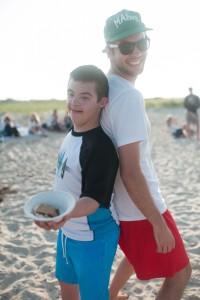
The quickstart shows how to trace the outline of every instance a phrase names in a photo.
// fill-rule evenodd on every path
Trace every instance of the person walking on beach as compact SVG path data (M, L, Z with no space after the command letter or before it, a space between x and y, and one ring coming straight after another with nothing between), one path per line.
M159 186L158 178L151 159L149 144L150 124L145 111L144 100L141 94L134 86L138 75L143 72L150 40L146 33L150 29L145 26L138 12L123 10L108 18L104 30L104 35L106 44L105 51L110 61L110 68L107 75L109 83L109 103L102 112L101 124L104 130L111 138L118 150L120 169L116 179L114 190L114 201L119 218L121 230L119 244L125 255L116 271L110 287L110 300L117 299L127 299L128 295L117 294L134 271L140 280L149 280L155 278L165 278L163 283L156 297L157 300L173 300L180 299L191 274L191 268L188 256L185 250L181 236L162 196Z
M107 105L108 99L108 82L105 74L99 69L92 65L86 65L77 68L71 72L67 92L67 101L68 111L73 124L73 128L66 136L60 148L55 179L55 189L65 191L71 193L77 200L74 210L59 223L45 222L36 222L37 225L47 230L53 229L55 230L60 229L57 243L56 276L59 282L61 289L62 300L109 300L109 290L108 288L111 268L118 244L119 234L119 227L115 218L111 200L112 197L113 187L119 164L116 150L111 140L105 133L100 125L100 117L102 109Z
M199 120L198 112L197 111L200 106L200 101L199 97L193 94L193 90L190 86L189 90L190 94L184 99L184 106L187 110L186 118L188 126L189 132L189 138L193 137L192 136L192 131L191 126L195 125L195 132L197 139L200 139L200 135Z

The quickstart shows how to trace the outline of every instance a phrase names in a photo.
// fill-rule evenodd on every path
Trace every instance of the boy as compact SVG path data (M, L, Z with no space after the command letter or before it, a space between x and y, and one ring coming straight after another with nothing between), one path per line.
M111 200L114 182L118 168L118 157L114 147L110 139L104 132L100 126L100 118L101 112L108 102L108 82L104 73L96 67L91 65L86 65L77 68L71 72L67 92L67 104L70 117L73 123L73 128L67 135L64 140L59 151L57 168L55 180L55 189L69 192L77 199L77 203L73 211L59 223L45 222L36 222L37 225L47 230L60 228L57 245L56 273L61 289L62 300L78 300L80 295L81 300L92 300L96 299L109 300L109 295L108 288L111 268L117 247L119 234L119 227L113 217L111 210Z

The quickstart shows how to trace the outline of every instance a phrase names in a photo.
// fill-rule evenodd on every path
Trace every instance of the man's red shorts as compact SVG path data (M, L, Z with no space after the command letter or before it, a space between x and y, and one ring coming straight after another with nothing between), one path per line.
M120 237L119 244L122 250L130 262L133 266L137 276L141 280L147 280L155 278L163 278L172 277L178 272L184 268L189 263L189 259L187 254L181 237L175 222L168 209L163 215L163 216L175 239L175 248L171 252L163 254L156 251L157 248L152 226L147 220L133 221L120 221L121 231Z

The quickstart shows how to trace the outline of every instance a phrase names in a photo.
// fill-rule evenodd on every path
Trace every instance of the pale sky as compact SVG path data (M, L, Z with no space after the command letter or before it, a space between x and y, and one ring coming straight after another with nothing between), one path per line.
M0 0L0 100L11 98L18 100L41 99L57 99L62 100L66 99L66 91L69 72L81 64L94 64L107 73L109 66L109 61L106 55L101 52L104 46L103 30L106 18L122 9L139 11L146 26L155 29L147 34L152 38L144 71L138 78L135 86L141 91L145 98L161 97L165 98L176 97L183 97L187 95L189 86L193 87L194 93L200 96L200 41L199 0L109 0L105 1L85 0Z

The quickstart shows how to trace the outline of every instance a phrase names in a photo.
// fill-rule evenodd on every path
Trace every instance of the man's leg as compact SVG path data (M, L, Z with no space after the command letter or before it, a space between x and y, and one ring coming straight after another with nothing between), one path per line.
M71 254L78 279L79 284L80 296L81 300L109 300L109 285L111 269L114 258L116 253L118 242L120 228L114 223L107 227L101 232L95 234L95 240L86 242L77 242L77 248ZM69 247L68 250L69 253Z
M122 287L123 287L130 277L134 272L134 270L132 266L129 262L125 256L121 261L115 273L112 281L110 287L110 296L109 300L123 300L128 299L129 296L126 294L122 294L120 291Z
M188 256L185 250L183 242L175 222L168 209L163 215L164 218L168 226L175 238L176 246L171 252L164 254L156 253L156 244L153 233L152 227L148 221L144 220L134 222L120 221L121 228L120 239L119 243L121 248L133 265L136 271L138 279L143 280L148 280L152 278L166 278L157 295L156 300L180 300L184 290L191 275L191 267Z
M186 267L177 273L172 277L170 278L166 278L157 295L156 300L180 300L182 296L189 279L191 275L192 269L190 263L186 266Z

